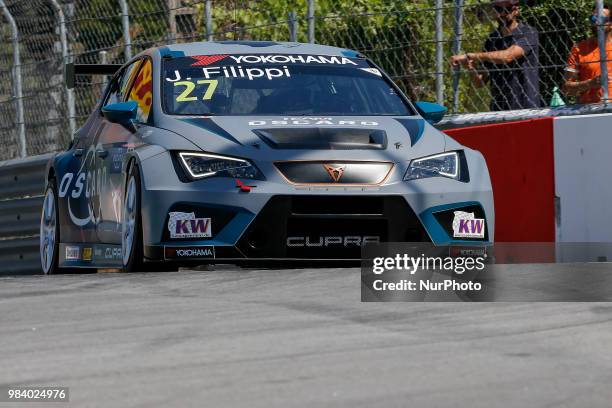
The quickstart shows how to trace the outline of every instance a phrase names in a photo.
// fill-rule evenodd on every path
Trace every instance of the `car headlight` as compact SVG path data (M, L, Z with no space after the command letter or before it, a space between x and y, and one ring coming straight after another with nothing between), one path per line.
M225 177L264 180L263 175L257 167L248 160L238 158L205 153L179 152L178 156L183 167L192 179L201 179L209 177Z
M404 177L404 181L435 177L445 177L459 180L460 176L460 164L458 152L449 152L412 160Z

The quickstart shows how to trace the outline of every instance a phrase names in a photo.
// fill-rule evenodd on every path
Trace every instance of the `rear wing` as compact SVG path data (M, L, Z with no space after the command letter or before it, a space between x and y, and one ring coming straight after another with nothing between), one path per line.
M72 89L75 87L76 79L76 75L113 75L123 66L119 64L78 64L70 63L65 65L65 75L66 85L68 89Z

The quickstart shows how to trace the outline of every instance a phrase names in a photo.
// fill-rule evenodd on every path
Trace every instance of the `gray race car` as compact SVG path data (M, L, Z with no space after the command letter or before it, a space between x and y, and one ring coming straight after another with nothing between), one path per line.
M260 260L336 260L359 259L362 245L383 242L431 242L437 245L453 244L480 245L493 242L494 218L492 188L486 164L481 154L463 146L431 126L445 114L445 108L429 103L412 103L377 65L356 51L320 45L271 42L202 42L147 49L123 66L71 66L69 78L77 74L114 74L99 102L66 151L59 153L49 162L40 237L41 267L46 274L66 268L122 268L127 271L169 267L192 262L232 262Z

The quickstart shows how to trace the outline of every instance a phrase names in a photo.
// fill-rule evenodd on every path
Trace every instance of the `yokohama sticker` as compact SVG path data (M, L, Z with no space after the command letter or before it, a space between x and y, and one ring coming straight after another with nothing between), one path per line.
M164 247L164 253L165 259L215 259L215 250L214 246L200 246L198 247Z
M484 238L485 230L485 220L475 218L474 213L469 213L461 211L455 211L454 214L455 214L452 226L453 228L453 238Z
M267 54L263 55L235 55L220 54L218 55L211 55L193 56L192 59L197 60L190 66L207 66L230 57L229 63L240 64L313 64L346 65L359 65L358 63L346 57L339 56L309 55L271 55Z
M211 218L196 218L195 213L171 212L169 214L168 228L171 238L208 238L212 236L211 229Z

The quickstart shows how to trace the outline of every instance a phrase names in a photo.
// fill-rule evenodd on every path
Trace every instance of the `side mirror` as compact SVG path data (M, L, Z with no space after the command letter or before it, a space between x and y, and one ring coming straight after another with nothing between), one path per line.
M126 127L131 130L135 129L134 128L133 121L136 117L138 108L137 102L133 101L128 101L126 102L116 103L105 106L102 109L102 113L107 120L113 123L117 123L122 125Z
M429 102L416 102L415 104L417 109L422 116L426 120L431 124L435 124L441 121L449 109L444 106Z

